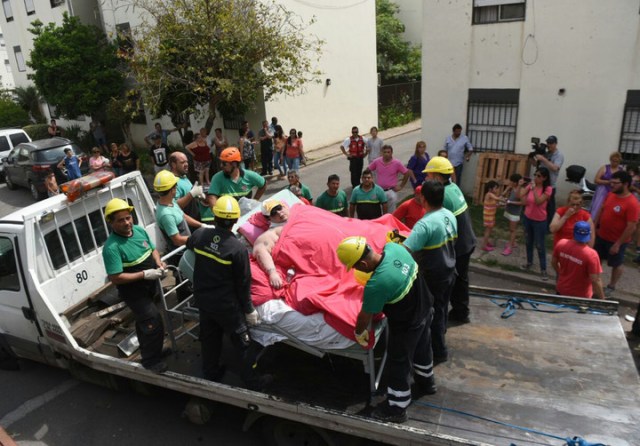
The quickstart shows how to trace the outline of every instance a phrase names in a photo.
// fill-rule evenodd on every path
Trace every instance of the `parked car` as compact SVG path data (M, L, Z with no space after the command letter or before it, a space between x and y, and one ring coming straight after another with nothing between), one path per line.
M12 149L19 144L25 142L30 142L31 140L27 133L20 129L0 129L0 181L4 181L4 166L2 162L2 159L7 157Z
M9 189L14 189L19 186L29 188L34 199L39 200L47 196L44 181L48 172L53 170L59 185L67 181L66 170L58 169L57 165L64 156L64 149L71 148L74 154L82 159L81 171L84 176L89 171L88 158L80 147L66 138L54 137L20 144L13 148L4 162L5 170L5 180Z

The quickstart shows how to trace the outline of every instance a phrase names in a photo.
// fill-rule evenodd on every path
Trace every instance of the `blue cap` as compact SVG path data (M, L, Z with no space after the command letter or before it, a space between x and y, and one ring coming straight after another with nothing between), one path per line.
M556 136L552 135L548 137L547 136L546 143L549 144L554 144L558 142L558 140Z
M580 221L575 224L574 229L574 239L578 242L585 243L590 241L591 237L591 227L589 223L585 221Z

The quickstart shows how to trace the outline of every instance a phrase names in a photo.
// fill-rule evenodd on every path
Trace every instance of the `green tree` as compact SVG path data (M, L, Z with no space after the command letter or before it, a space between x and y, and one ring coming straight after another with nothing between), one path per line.
M134 50L120 52L128 61L134 78L147 106L154 115L190 113L197 112L197 107L204 107L208 112L207 127L212 127L217 105L238 111L247 110L263 93L266 100L278 94L296 94L305 83L318 80L319 73L313 69L316 58L320 57L321 41L305 31L312 22L306 23L274 1L236 0L136 0L135 5L147 13L147 21L137 28L131 38Z
M417 80L421 78L421 47L412 45L403 39L403 34L405 30L405 26L396 16L399 10L398 6L390 0L376 0L376 32L377 54L377 65L383 84L393 82Z
M4 94L0 94L0 128L8 127L9 128L20 128L28 124L29 124L29 114L16 103Z
M83 115L91 115L103 109L110 98L119 96L123 86L123 74L119 68L119 60L117 56L117 46L108 40L98 28L82 24L77 17L71 17L65 13L61 27L51 23L45 26L39 20L32 22L30 31L34 36L33 46L28 64L35 72L32 76L36 86L48 103L55 106L62 115L72 118Z
M17 103L20 105L22 109L28 112L32 120L37 123L42 123L46 121L40 106L41 98L35 86L32 85L27 87L17 87L14 89L14 93L17 99Z

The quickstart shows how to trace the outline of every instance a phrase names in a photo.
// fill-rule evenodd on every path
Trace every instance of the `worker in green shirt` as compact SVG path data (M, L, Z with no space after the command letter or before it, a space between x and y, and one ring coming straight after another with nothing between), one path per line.
M315 206L324 209L337 215L344 216L348 216L348 202L346 193L340 188L340 179L337 174L333 174L328 177L327 186L327 190L318 197L315 202Z
M253 171L240 168L242 157L239 150L234 147L230 147L222 151L219 158L221 170L212 177L210 186L208 192L208 198L209 206L213 207L216 201L220 196L229 195L238 200L243 197L252 198L253 187L257 188L254 198L259 201L266 189L266 182L265 178Z

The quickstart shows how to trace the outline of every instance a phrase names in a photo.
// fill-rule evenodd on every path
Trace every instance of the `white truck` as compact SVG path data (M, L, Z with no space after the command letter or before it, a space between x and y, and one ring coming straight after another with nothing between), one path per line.
M116 290L107 280L100 250L110 231L102 216L105 204L115 196L126 200L135 207L135 220L163 247L155 224L154 203L140 173L134 172L117 178L71 203L62 195L36 203L0 219L0 350L5 353L67 369L75 376L100 375L107 382L116 377L153 384L206 400L234 405L248 409L247 428L260 418L270 428L276 444L287 444L293 438L313 436L326 443L343 444L344 434L396 444L504 444L505 440L518 444L562 444L557 440L540 439L509 425L496 425L451 412L451 408L481 417L498 419L542 431L581 436L611 444L632 444L637 441L640 418L638 376L617 318L583 312L550 316L528 311L508 319L499 318L501 310L483 296L473 300L474 324L451 329L448 336L454 353L449 362L435 368L439 389L435 396L422 398L411 405L409 422L402 424L376 422L366 415L371 399L369 383L358 362L341 358L319 358L282 346L274 364L276 381L268 394L246 390L232 382L218 383L200 379L199 344L193 333L198 321L187 304L183 312L163 312L172 322L167 326L176 349L168 372L158 375L144 369L127 341L133 331L130 314L118 301ZM564 299L583 308L600 308L614 314L616 303ZM541 294L538 299L558 300Z

